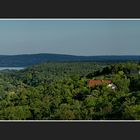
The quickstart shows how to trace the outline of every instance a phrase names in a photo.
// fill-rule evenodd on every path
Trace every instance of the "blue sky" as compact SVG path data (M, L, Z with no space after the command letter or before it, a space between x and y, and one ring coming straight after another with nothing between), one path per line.
M68 54L77 55L86 55L84 56L93 55L140 55L140 20L0 20L0 54L25 54L48 53Z

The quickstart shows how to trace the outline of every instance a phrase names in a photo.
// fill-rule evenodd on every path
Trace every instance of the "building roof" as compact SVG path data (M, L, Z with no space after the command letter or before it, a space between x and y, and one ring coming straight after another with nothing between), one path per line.
M89 80L88 83L89 87L93 87L104 84L111 84L113 82L110 80Z

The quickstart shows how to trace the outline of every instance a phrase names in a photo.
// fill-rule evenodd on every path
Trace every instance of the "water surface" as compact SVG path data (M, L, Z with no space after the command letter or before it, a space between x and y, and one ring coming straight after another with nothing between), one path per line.
M20 70L24 69L24 67L0 67L0 70Z

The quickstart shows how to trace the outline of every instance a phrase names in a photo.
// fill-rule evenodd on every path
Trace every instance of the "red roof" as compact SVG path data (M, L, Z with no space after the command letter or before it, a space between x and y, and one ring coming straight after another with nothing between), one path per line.
M113 82L110 80L90 80L89 79L88 84L90 87L94 87L98 85L107 84L109 84Z

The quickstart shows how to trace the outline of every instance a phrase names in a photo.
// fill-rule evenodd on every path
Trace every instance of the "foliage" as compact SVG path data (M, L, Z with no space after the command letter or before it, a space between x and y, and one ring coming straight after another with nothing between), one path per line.
M50 62L27 67L26 69L18 71L0 71L0 119L3 120L94 120L135 119L140 119L140 76L138 72L140 67L139 63L129 62L110 64L90 62ZM112 81L116 85L117 89L111 89L105 84L92 88L88 86L87 81L90 79L107 79Z

